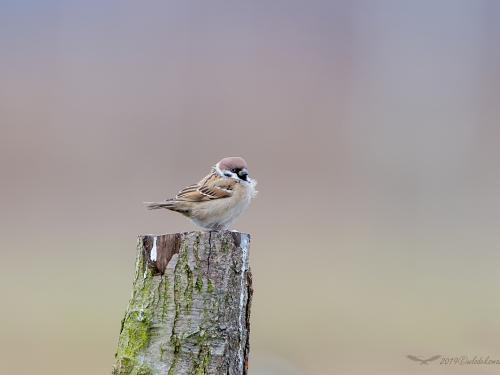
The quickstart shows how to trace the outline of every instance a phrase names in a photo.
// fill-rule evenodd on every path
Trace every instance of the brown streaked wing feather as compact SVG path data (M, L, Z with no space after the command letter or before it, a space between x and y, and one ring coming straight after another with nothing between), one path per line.
M181 200L194 202L198 202L231 197L233 188L236 181L229 179L223 179L215 173L211 173L197 184L191 185L187 187L177 194L176 199Z
M175 198L176 200L196 202L207 201L211 199L199 191L200 187L200 185L195 184L197 185L192 185L187 187L178 193Z
M184 197L182 196L188 195L193 192L197 191L199 189L200 185L196 184L192 185L191 185L185 188L178 193L175 198Z
M199 189L199 191L203 194L209 197L209 199L216 199L227 198L232 196L232 191L223 187L224 186L213 186L211 187L205 186Z

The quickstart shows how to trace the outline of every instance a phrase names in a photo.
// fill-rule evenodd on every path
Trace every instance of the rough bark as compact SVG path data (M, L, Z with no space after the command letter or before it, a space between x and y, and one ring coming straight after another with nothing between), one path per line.
M158 235L144 235L138 237L136 269L132 295L122 323L112 375L169 375L192 374L201 375L210 374L247 375L249 347L249 323L252 292L252 278L248 261L250 236L243 233L224 231L205 231Z

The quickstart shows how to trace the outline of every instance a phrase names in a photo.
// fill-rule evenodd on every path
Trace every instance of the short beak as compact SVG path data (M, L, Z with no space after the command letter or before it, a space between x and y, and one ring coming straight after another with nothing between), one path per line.
M248 172L246 169L243 169L238 172L238 175L241 179L246 181L247 180Z

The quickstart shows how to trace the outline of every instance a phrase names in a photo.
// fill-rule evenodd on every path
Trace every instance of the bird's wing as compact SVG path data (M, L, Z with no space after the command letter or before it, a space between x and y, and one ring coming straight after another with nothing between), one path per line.
M422 360L414 356L410 355L408 355L407 358L412 359L410 360L422 362Z
M224 178L215 173L212 173L196 184L190 185L178 193L175 199L181 201L199 202L217 199L227 198L232 196L234 187L237 182L230 178Z
M427 361L425 362L429 361L433 361L438 359L442 356L439 355L435 355L437 356L434 356L424 361Z

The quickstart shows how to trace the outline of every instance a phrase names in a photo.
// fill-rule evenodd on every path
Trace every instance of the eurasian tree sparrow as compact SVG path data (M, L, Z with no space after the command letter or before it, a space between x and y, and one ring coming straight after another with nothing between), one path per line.
M226 230L232 222L236 220L257 193L255 189L257 182L249 177L246 163L241 157L229 157L221 160L213 167L211 173L196 184L187 187L181 191L173 198L160 202L146 202L148 210L164 208L181 213L191 220L194 224L209 230Z

